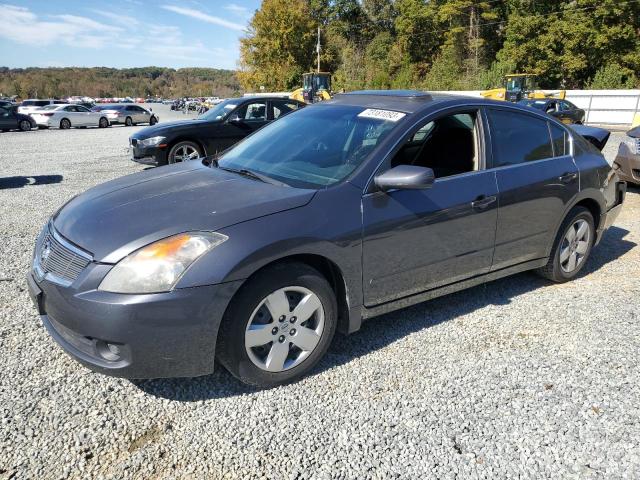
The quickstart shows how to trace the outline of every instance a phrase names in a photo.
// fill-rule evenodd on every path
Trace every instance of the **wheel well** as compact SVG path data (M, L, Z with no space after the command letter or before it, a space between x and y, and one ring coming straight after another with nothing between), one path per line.
M598 230L600 224L601 216L601 211L600 206L597 201L593 199L588 198L582 200L575 205L577 206L581 206L588 209L592 215L594 219L594 223L596 231Z
M336 297L338 309L338 321L337 328L339 332L346 333L349 331L349 310L347 298L346 286L343 275L340 269L335 263L323 256L312 254L300 254L282 258L272 262L262 267L251 275L252 277L264 269L280 263L294 262L306 264L321 273L329 283L333 290Z

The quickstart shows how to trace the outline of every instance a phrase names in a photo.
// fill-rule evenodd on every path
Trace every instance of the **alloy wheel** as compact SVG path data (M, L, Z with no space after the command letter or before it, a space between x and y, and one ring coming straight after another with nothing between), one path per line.
M309 289L298 286L280 288L262 300L252 314L245 331L245 349L252 363L262 370L276 373L291 369L299 365L316 349L322 336L325 324L325 312L319 297Z
M172 159L172 163L177 163L196 159L200 157L198 150L191 145L186 144L180 146L175 152Z
M26 120L22 120L20 123L19 128L20 126L20 130L25 131L31 130L31 124Z
M566 273L571 273L581 266L590 248L591 234L591 230L588 222L583 219L579 219L568 228L560 248L560 255L559 259L562 270Z

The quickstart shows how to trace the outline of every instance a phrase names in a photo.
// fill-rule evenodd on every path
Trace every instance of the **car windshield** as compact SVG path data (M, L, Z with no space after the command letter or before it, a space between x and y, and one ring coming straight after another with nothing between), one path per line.
M219 167L237 170L250 170L295 187L306 188L323 188L341 181L356 169L405 114L383 110L375 110L352 106L320 106L302 109L285 116L261 129L224 154L218 161Z
M545 100L521 100L521 101L517 103L540 110L544 110L545 106L547 105L547 101Z
M126 107L123 105L104 105L106 106L94 107L93 111L111 110L120 110Z
M242 100L240 99L229 99L213 107L198 118L205 120L219 120L223 118L240 104Z

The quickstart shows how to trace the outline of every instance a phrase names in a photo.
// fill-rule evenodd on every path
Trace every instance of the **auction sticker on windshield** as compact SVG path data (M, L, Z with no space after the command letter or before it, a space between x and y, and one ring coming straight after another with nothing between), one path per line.
M378 109L366 109L357 116L360 117L371 118L389 121L396 122L403 118L407 114L403 113L394 111Z

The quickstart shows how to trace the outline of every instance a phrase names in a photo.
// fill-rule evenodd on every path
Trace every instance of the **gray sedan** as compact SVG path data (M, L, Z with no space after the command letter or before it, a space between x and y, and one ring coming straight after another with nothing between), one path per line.
M325 354L336 331L355 333L367 318L532 268L549 280L563 283L576 277L588 263L591 252L621 210L626 188L597 149L575 132L545 113L504 102L404 91L367 91L348 94L295 111L265 126L220 156L144 171L100 185L72 199L47 222L37 240L32 270L28 275L29 290L48 332L69 354L94 371L132 378L194 376L212 373L216 359L242 382L267 387L295 380L310 371Z
M126 126L130 126L140 124L144 124L155 125L159 120L158 116L150 110L144 108L139 105L129 104L109 104L92 107L92 111L97 112L104 113L108 119L110 124L123 124Z

